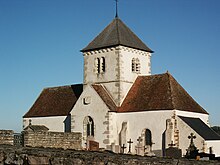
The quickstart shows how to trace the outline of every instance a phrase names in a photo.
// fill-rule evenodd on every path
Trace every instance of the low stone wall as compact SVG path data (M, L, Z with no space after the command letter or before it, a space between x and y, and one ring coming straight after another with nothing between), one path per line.
M0 144L2 144L13 145L14 141L14 131L10 130L0 130Z
M69 150L57 149L35 148L31 148L27 147L21 148L17 148L13 146L0 146L0 164L11 164L20 165L24 164L29 165L37 165L41 164L48 165L105 165L162 165L220 165L220 161L200 161L184 159L185 158L177 159L165 158L151 157L147 157L134 155L122 154L118 154L105 151L103 152L96 152Z
M24 146L37 147L54 148L73 149L81 149L81 140L82 136L81 133L69 132L54 132L40 131L36 132L32 131L24 131L23 133L24 143L23 141Z

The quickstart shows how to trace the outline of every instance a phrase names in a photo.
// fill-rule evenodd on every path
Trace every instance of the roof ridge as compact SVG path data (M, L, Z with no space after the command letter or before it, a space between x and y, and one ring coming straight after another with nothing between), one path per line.
M171 80L171 77L173 79L173 83L177 83L178 85L181 89L187 96L187 98L188 96L190 100L194 102L194 104L195 104L202 109L203 113L209 114L208 113L198 102L197 104L197 101L184 89L186 88L183 88L173 76L168 72L166 73L171 76L169 76L170 78L169 79L170 81L169 81L172 85ZM174 107L176 108L176 103L174 103Z
M168 83L170 84L168 84L170 92L171 97L170 95L171 98L171 102L173 109L175 109L175 105L173 97L173 88L171 84L171 78L170 80L171 76L171 75L168 71L165 73L168 77Z
M116 28L118 40L118 44L121 44L119 32L119 28L118 24L119 18L118 17L114 19L116 19Z
M79 84L72 84L68 85L54 86L49 87L48 85L48 87L44 87L43 90L50 89L57 88L70 87L78 85L82 85L82 83L77 83Z

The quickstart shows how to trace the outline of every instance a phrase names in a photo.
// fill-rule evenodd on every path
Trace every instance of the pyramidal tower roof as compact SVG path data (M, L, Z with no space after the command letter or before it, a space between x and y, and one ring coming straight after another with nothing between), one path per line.
M84 52L101 49L120 45L141 50L152 53L153 51L140 40L118 17L115 17L115 18L99 35L93 40L83 49L80 51Z

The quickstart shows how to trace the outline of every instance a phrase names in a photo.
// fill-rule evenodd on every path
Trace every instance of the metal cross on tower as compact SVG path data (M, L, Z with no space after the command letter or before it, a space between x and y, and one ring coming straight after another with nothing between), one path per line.
M115 18L118 18L118 0L115 0L116 4L116 13Z

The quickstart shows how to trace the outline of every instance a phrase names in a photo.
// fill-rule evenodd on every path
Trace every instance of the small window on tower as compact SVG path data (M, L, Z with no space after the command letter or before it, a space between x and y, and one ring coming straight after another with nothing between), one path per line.
M105 64L105 58L103 57L101 57L101 72L104 73L106 68L104 67L106 67Z
M96 72L97 74L104 73L106 71L106 67L105 58L103 57L99 58L96 58L95 61Z
M140 60L137 58L133 58L132 61L132 67L131 65L132 72L136 73L140 73Z
M98 58L96 58L95 61L96 73L99 74L100 72L100 59Z
M132 67L131 65L132 69L132 72L135 72L135 66L136 66L135 62L135 58L133 58L132 61Z
M136 72L139 73L140 73L140 62L138 58L136 58Z

